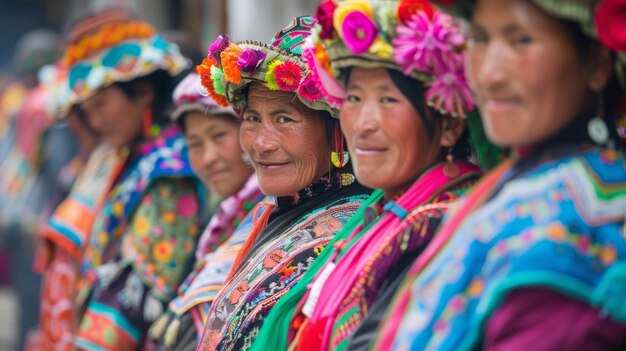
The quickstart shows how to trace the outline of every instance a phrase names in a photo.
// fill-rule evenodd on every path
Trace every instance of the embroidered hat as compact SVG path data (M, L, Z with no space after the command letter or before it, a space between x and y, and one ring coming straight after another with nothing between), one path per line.
M302 58L302 50L304 42L311 34L311 30L318 21L313 17L305 16L294 18L288 26L277 33L269 44L250 41L234 43L229 40L228 36L219 36L214 43L210 45L207 56L197 68L203 85L218 104L226 107L229 103L236 109L243 110L246 106L246 87L253 82L259 82L272 90L290 92L296 94L300 101L310 108L329 112L333 117L337 116L337 104L324 98Z
M607 48L616 53L615 70L622 86L626 90L626 0L532 0L534 4L548 13L558 18L575 22L579 24L586 35L591 38L598 41ZM456 1L452 0L436 0L432 2L464 19L470 18L477 1L473 0Z
M128 81L145 76L157 70L163 70L174 76L180 73L188 64L187 59L180 54L177 46L166 41L156 33L155 29L146 22L136 18L124 10L110 9L84 19L73 25L63 59L68 68L68 83L73 104L83 102L97 91L114 83Z
M223 107L216 103L208 94L202 85L198 74L192 72L185 77L176 87L173 93L173 98L175 109L171 116L172 121L176 121L185 113L191 111L200 111L206 113L207 115L224 114L232 116L234 119L239 117L231 107Z
M457 25L450 16L441 13L424 0L323 0L317 10L318 24L304 50L303 56L309 64L319 88L332 100L341 99L343 92L341 85L346 83L348 68L356 66L365 67L381 67L401 71L406 75L424 83L426 90L426 98L429 105L443 114L463 117L473 109L474 101L465 77L463 67L463 56L464 40Z

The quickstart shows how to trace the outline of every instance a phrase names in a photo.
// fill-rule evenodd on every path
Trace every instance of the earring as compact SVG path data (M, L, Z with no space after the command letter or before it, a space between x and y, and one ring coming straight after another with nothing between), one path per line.
M153 125L152 122L152 111L149 107L145 107L143 111L143 133L144 137L149 138L153 137L159 134L161 128L157 125Z
M252 164L252 162L248 154L244 153L243 152L242 159L243 163L248 166L251 166Z
M443 167L443 173L446 177L451 178L455 178L459 176L460 172L459 168L457 166L454 162L454 157L452 153L452 148L449 148L446 157L447 164Z
M587 127L587 131L589 136L593 142L599 145L604 145L608 142L609 138L609 130L605 122L604 117L604 104L603 97L601 93L596 93L596 104L598 112L597 112L596 116L589 120Z
M344 138L343 134L340 129L338 122L333 129L333 137L335 150L331 151L331 161L334 166L338 169L343 168L349 161L349 153L346 151L344 151Z

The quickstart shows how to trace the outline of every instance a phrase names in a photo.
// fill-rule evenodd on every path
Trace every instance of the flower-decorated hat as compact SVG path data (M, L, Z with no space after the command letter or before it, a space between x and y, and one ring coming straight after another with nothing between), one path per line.
M316 18L304 16L294 18L288 26L277 33L269 44L250 41L234 43L229 40L228 36L220 36L209 48L207 56L197 68L203 85L218 104L226 106L230 103L235 109L242 110L246 107L246 87L253 82L258 82L272 90L290 92L296 94L300 101L310 108L329 112L332 116L336 117L338 105L325 98L319 89L301 56L304 42L311 35L311 30L317 22Z
M209 96L205 88L201 85L200 76L193 71L185 77L176 87L173 93L173 100L175 109L171 116L173 121L177 121L185 113L191 111L201 111L208 115L223 114L232 116L234 118L239 118L231 107L224 107L217 104L213 98Z
M457 116L464 116L473 109L473 98L468 86L463 69L463 57L464 39L458 27L451 17L438 11L424 0L323 0L319 6L316 15L319 21L303 53L321 90L332 99L341 99L342 89L341 85L346 83L348 68L356 66L373 68L380 67L401 71L408 76L423 82L426 88L426 98L429 105L444 115Z
M172 76L179 74L188 64L187 59L180 54L177 46L166 41L156 33L155 29L148 23L136 18L124 10L116 9L109 9L84 19L73 25L71 31L63 60L68 69L68 83L73 104L83 102L97 91L114 83L134 80L159 70L167 71Z

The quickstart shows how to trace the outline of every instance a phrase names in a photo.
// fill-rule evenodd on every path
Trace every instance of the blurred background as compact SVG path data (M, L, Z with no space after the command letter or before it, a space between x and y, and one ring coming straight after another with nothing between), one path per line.
M22 143L26 150L44 136L46 127L39 126L34 119L28 126L27 131L10 140L10 117L16 113L26 96L26 92L43 79L39 67L58 58L64 42L63 33L70 22L84 12L110 6L123 6L129 8L156 27L161 34L180 45L183 52L197 64L206 53L206 49L219 33L228 33L232 40L256 40L266 42L294 16L312 14L319 1L308 0L0 0L0 181L15 179L25 183L5 183L0 185L0 351L21 350L25 333L37 323L39 298L39 276L33 271L35 254L34 235L38 221L45 220L46 206L55 195L54 186L45 183L46 165L42 165L36 180L27 183L19 173L28 171L29 165L42 151L32 152L32 158L17 163L9 159L9 148L15 143ZM52 153L51 160L60 148L71 148L76 146L63 141ZM27 196L12 197L11 191L24 193L23 188L29 188ZM57 176L60 169L48 167L48 171ZM56 160L60 163L68 160Z

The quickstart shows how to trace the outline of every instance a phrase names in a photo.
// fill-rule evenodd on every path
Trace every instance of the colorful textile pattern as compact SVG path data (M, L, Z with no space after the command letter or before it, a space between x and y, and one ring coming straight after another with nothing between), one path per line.
M117 260L120 253L122 261L132 263L162 298L173 295L176 290L172 281L163 278L176 275L177 269L168 268L169 260L163 258L170 255L171 246L165 242L154 248L146 245L144 241L151 241L160 237L149 230L164 231L177 224L179 219L183 220L197 216L198 210L197 194L193 194L177 198L175 202L162 203L156 202L161 198L172 198L171 190L163 188L163 194L156 193L157 197L145 197L145 193L156 179L170 177L195 179L189 163L185 141L178 129L171 127L162 132L158 137L143 144L139 148L140 156L129 160L118 181L105 203L100 215L96 222L94 230L82 269L83 273L89 281L96 282L96 268L112 260ZM156 211L162 211L163 217L156 216L152 213L144 213L139 217L133 217L140 203L144 203ZM154 223L144 220L143 216L162 219L164 227L153 228ZM134 234L131 236L123 236L126 231ZM191 231L197 236L197 227Z
M177 46L166 41L146 22L134 18L124 11L116 10L109 10L88 18L78 23L73 27L68 46L65 51L64 63L69 67L68 82L72 103L78 103L83 102L97 91L116 82L130 81L149 74L157 70L164 70L173 76L179 73L187 66L188 62L180 53Z
M433 350L471 350L479 347L485 322L510 291L523 287L547 287L596 307L615 321L626 324L626 309L622 306L626 298L626 243L625 234L626 202L626 160L621 152L592 150L580 154L561 157L545 163L522 175L502 183L507 176L502 170L497 170L473 191L450 218L410 272L398 293L388 315L389 319L380 333L376 349ZM481 202L492 194L495 195L487 202Z
M236 194L223 201L215 215L211 219L201 239L196 252L196 264L193 271L180 286L177 297L169 303L168 313L160 318L150 330L150 338L159 339L165 334L164 345L168 347L173 346L176 342L175 337L167 337L171 335L177 335L182 315L189 312L193 308L197 313L192 314L198 334L198 342L204 328L211 303L221 288L235 260L237 254L250 233L253 216L246 216L258 202L265 198L259 189L257 175L253 174L241 190Z
M385 68L396 70L424 83L428 104L442 114L463 117L473 109L474 101L464 74L463 57L464 37L451 17L438 11L425 0L323 0L317 10L318 25L312 32L310 43L305 46L302 55L312 72L313 82L328 99L343 99L344 91L340 84L345 85L350 67Z
M73 306L73 300L76 294L77 270L76 258L58 246L49 248L52 259L48 262L42 283L39 328L35 334L29 338L27 350L56 351L70 351L74 349L73 343L75 331L75 322Z
M42 286L40 327L32 345L34 350L73 350L73 340L77 321L75 320L74 301L77 295L78 267L95 218L99 202L105 195L106 188L110 185L118 159L116 153L104 144L93 151L84 170L76 181L68 197L62 202L51 216L47 227L42 230L41 236L50 255L46 263Z
M177 288L191 265L198 233L198 214L197 185L194 180L187 178L166 178L162 177L155 180L144 195L123 234L117 257L106 261L96 269L97 278L76 338L76 346L90 350L135 350L146 335L149 326L163 313L165 304L173 295L163 295L171 289Z
M230 42L229 36L219 36L209 48L208 55L201 64L197 66L197 71L201 78L202 84L213 99L222 106L232 105L235 109L244 110L247 103L247 86L254 81L266 85L269 89L294 93L302 103L315 110L325 110L336 118L338 105L337 101L327 100L315 85L312 77L301 56L304 43L311 34L311 30L317 22L315 18L307 16L294 18L288 26L276 34L269 44L250 41L235 43Z
M163 304L171 299L189 269L198 237L198 218L201 205L199 199L199 183L193 175L187 156L185 141L176 128L168 128L157 137L138 146L138 155L130 158L97 217L82 265L81 295L76 302L86 309L76 342L83 348L90 349L125 350L128 345L136 345L146 332L149 325L163 313ZM109 323L107 328L100 327Z
M247 241L259 241L246 255L242 264L233 268L234 274L218 295L211 307L206 328L198 350L246 350L250 348L265 318L277 300L287 292L303 275L328 242L355 212L365 199L366 189L355 183L342 189L343 193L326 191L308 198L301 191L297 203L288 205L285 213L289 218L289 212L302 211L285 222L279 217L270 217L267 225L262 231L272 233L263 240L250 236ZM274 211L281 211L280 206Z
M476 181L481 173L477 166L464 162L455 162L461 174L454 178L448 178L443 171L445 164L441 164L423 175L399 198L388 201L384 206L379 221L364 232L361 226L352 234L357 236L350 246L341 252L342 257L331 262L332 271L325 269L325 281L316 282L324 285L319 291L311 292L317 299L309 309L306 303L302 312L310 318L301 333L295 350L311 350L317 345L320 350L333 349L344 350L347 346L348 338L368 314L369 307L376 298L378 291L393 268L405 256L417 257L433 236L443 215L462 190L466 189ZM332 325L331 333L326 332L327 328Z
M88 241L99 204L105 194L106 187L111 185L115 166L120 162L118 155L108 145L102 144L95 149L90 156L83 172L77 180L67 198L62 202L51 216L47 227L42 230L42 237L71 254L75 258L79 259L81 253Z

